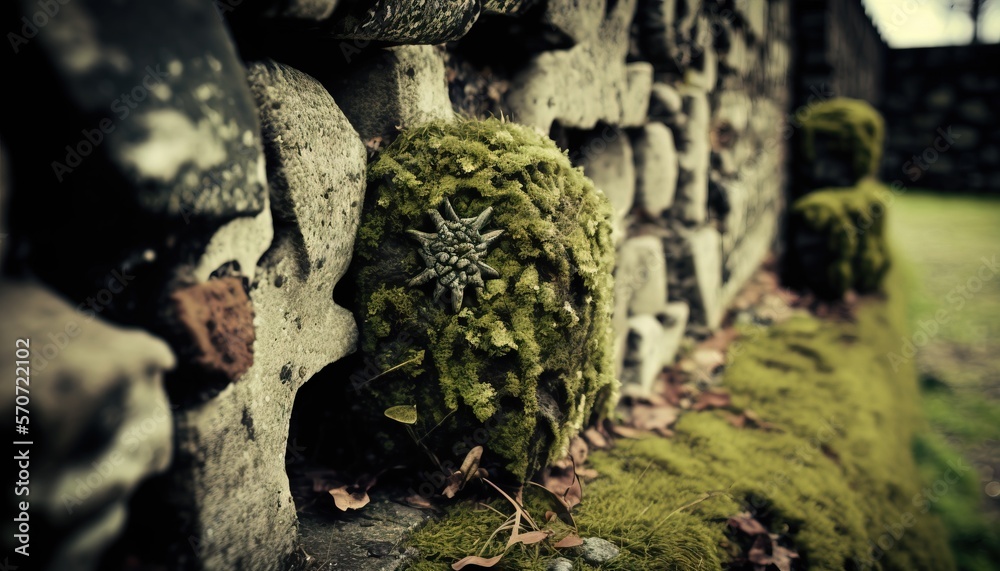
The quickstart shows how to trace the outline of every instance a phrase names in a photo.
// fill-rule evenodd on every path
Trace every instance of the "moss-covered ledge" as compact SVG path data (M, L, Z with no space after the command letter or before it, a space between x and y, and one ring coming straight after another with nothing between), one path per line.
M932 500L924 493L913 458L912 442L924 430L914 370L906 363L895 372L885 356L895 348L905 324L901 287L893 271L887 280L888 301L872 298L861 301L855 322L831 322L802 314L769 329L750 331L730 349L731 361L724 378L735 407L749 407L781 431L733 427L723 411L685 413L675 426L675 437L620 440L611 451L593 453L589 458L601 476L586 486L584 501L576 510L581 535L606 538L623 548L620 556L600 569L631 570L722 569L738 550L727 533L727 518L747 510L801 555L792 569L828 570L865 569L945 571L954 567L941 524L932 514ZM422 555L410 568L419 570L448 569L452 562L477 551L502 518L495 513L459 503L446 516L423 527L408 540ZM495 569L545 569L548 560L558 555L548 547L513 549ZM686 510L674 511L710 492L723 492ZM944 472L934 477L944 481L963 474ZM593 569L576 559L573 569ZM542 499L527 494L528 506ZM493 506L504 511L502 501Z

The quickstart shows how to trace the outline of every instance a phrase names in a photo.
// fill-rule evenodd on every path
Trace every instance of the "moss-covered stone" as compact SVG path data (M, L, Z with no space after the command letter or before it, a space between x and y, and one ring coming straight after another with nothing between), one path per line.
M404 365L364 385L363 398L370 398L372 408L416 404L420 416L414 431L429 449L443 458L461 454L468 445L456 445L481 428L487 456L518 478L525 479L546 462L563 455L570 438L594 415L601 415L613 401L617 391L609 356L613 252L608 201L553 142L529 129L497 120L430 123L404 132L369 168L370 189L357 244L358 319L361 331L361 349L382 371ZM454 298L434 300L437 280L407 285L427 268L427 259L417 253L421 243L406 231L435 232L434 211L449 219L447 201L460 218L473 218L492 207L492 219L480 228L484 236L502 230L489 246L483 262L500 276L485 280L482 289L468 288L455 311Z
M820 295L839 298L849 289L864 292L877 291L890 263L885 238L885 204L891 195L889 189L879 182L869 178L852 187L817 190L800 198L793 204L790 212L793 262L796 266L792 272L797 280Z
M846 98L835 98L820 103L810 108L808 114L802 121L801 142L805 164L799 166L804 175L803 183L809 186L801 191L830 186L849 186L868 176L873 176L877 173L882 154L885 134L884 120L877 110L865 101Z
M955 568L941 523L928 508L927 492L916 470L910 442L927 429L920 413L915 370L909 361L895 369L884 356L898 347L900 333L906 330L902 284L890 277L888 302L871 297L858 308L857 322L828 322L803 314L772 328L747 331L723 378L737 409L750 408L778 430L735 428L727 419L728 411L687 412L677 421L674 438L648 437L638 440L619 440L614 450L591 453L592 464L601 476L588 484L575 516L582 536L603 537L621 547L621 556L599 568L608 571L722 569L741 553L727 529L727 518L747 510L800 554L794 568L816 571L870 570L899 571L947 571ZM479 510L471 502L453 506L445 517L428 524L413 535L408 543L422 554L408 570L443 571L462 556L478 552L503 517L491 511ZM511 549L495 569L542 571L550 560L567 552L544 545ZM543 494L526 493L527 509L544 514ZM502 551L504 534L484 550L491 555ZM678 509L710 493L715 495L687 509ZM501 499L491 507L511 513ZM573 569L595 569L577 559ZM941 480L947 473L943 469L932 476Z

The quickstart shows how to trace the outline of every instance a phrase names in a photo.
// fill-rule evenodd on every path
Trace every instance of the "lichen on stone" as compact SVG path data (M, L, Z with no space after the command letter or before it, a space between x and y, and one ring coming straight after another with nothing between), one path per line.
M463 438L481 429L486 463L491 461L524 480L545 463L562 455L572 435L588 422L605 413L618 394L609 355L614 244L611 239L610 205L599 191L551 140L525 127L497 120L430 123L404 131L369 168L370 189L357 243L355 266L361 351L383 371L407 364L366 385L362 394L380 414L388 406L416 405L420 416L414 432L422 435L434 430L423 442L443 459L461 454ZM438 269L428 272L431 257L439 263L432 235L425 232L429 215L436 229L475 228L475 235L440 246L441 251L462 244L490 244L477 250L476 264L485 280L466 282L480 289L474 299L451 287L451 304L434 301L447 292L428 293L431 280L442 286Z

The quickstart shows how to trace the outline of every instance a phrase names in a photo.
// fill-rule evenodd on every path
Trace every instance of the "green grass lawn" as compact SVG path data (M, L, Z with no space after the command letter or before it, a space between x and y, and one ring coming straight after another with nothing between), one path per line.
M926 481L932 482L947 457L959 454L978 471L975 484L950 495L935 506L949 528L959 569L984 570L1000 568L1000 500L985 493L988 482L1000 480L1000 273L993 274L992 262L1000 262L1000 197L963 196L910 192L897 198L888 211L889 229L909 291L910 341L917 345L916 364L922 380L925 411L935 434L918 442L916 452ZM901 339L899 356L904 358L905 339Z

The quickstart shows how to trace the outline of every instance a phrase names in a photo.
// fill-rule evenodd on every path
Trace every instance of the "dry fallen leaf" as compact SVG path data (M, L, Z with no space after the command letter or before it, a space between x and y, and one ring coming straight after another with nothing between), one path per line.
M467 556L451 565L454 571L459 571L469 565L474 565L489 568L495 566L502 559L503 555L502 554L491 558L485 558L477 556Z
M664 380L664 388L662 396L666 403L675 406L679 406L681 402L688 393L688 387L684 385L683 375L675 370L667 369L661 375Z
M466 456L460 469L463 478L462 487L469 483L472 479L478 475L479 467L482 455L484 450L482 446L476 446L469 451Z
M452 499L463 486L465 480L462 472L456 471L447 477L445 486L441 493L444 497Z
M643 404L638 404L632 408L630 424L635 428L641 430L654 430L658 428L668 428L678 419L681 410L671 405L665 405L655 406Z
M767 566L773 565L780 571L791 571L792 559L798 558L798 553L777 544L775 540L776 535L763 534L757 536L747 555L747 560L763 569L769 568Z
M483 452L483 446L476 446L469 451L464 459L460 469L447 477L446 482L446 486L441 493L447 498L452 498L474 478L479 476L479 465Z
M406 505L420 509L428 509L436 511L439 511L439 508L431 503L427 498L418 494L414 494L404 498L402 500Z
M335 488L329 489L329 494L332 496L337 507L343 511L360 509L369 503L370 499L367 493L375 484L377 480L375 476L363 475L353 485L343 485Z
M333 498L337 507L343 511L360 509L369 503L370 499L366 491L355 486L348 486L346 485L338 488L330 489L329 492ZM353 487L353 491L348 490Z
M557 548L569 548L579 546L583 544L583 540L575 534L570 534L565 537L553 545Z
M580 503L583 494L582 485L571 461L564 459L547 468L542 473L542 486L560 499L566 504L567 508L571 508Z
M511 540L507 543L510 545L517 543L522 543L526 545L531 545L543 541L549 537L549 532L539 530L537 531L532 531L524 533L516 533L512 535Z
M616 424L611 430L614 435L623 438L627 438L638 439L645 435L646 433L636 428L622 424Z
M653 432L660 436L664 438L671 438L675 435L674 431L668 428L658 427L653 430Z
M592 427L585 430L583 434L583 437L591 447L598 449L605 449L610 447L610 444L603 434L595 428Z
M740 530L748 535L753 536L768 533L767 529L748 512L743 513L730 517L728 521L728 525Z
M737 428L742 428L746 427L757 428L767 431L774 431L778 432L782 431L776 425L762 420L755 412L750 409L745 409L739 414L731 414L726 417L731 425Z
M731 400L729 393L724 391L714 390L709 390L701 393L697 396L691 408L696 411L701 411L712 408L722 408L730 406Z

